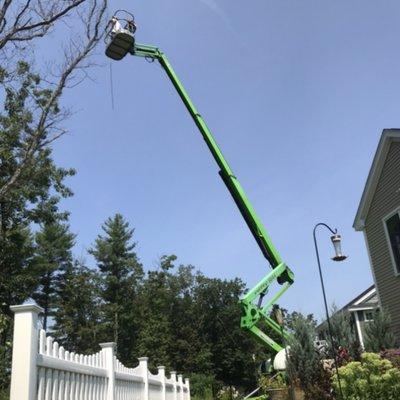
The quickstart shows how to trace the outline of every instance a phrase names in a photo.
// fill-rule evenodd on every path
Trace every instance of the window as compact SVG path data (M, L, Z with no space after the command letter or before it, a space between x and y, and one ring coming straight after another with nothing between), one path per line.
M365 320L366 322L373 321L374 317L373 319L373 312L371 311L365 311L364 314L365 316Z
M389 244L391 251L396 272L400 275L400 212L396 212L396 213L385 220L386 228L389 240Z

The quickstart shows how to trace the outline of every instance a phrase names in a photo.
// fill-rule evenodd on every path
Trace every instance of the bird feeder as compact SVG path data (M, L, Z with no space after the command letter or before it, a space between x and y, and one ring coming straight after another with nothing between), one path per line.
M341 245L341 237L339 234L335 234L331 236L331 240L333 244L335 252L335 256L331 258L333 259L331 260L338 261L342 261L346 259L348 257L342 254Z

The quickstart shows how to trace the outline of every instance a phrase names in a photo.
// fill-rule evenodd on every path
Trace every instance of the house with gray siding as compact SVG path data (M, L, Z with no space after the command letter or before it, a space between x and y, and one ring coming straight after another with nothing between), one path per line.
M372 273L381 307L388 311L392 320L392 329L400 345L400 129L385 129L382 134L368 176L353 225L356 231L363 232L367 249L369 256Z
M365 328L374 318L375 313L379 308L379 303L376 291L375 285L372 285L352 300L339 310L334 313L331 317L332 319L337 314L342 313L347 314L351 329L361 347L364 348L365 340ZM327 322L323 321L317 328L318 340L329 340Z

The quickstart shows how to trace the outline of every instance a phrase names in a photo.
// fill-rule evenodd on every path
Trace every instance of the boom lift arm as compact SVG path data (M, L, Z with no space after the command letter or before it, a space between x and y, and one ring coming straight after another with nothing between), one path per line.
M267 335L261 328L263 323L268 327L284 338L288 335L269 315L274 304L291 285L294 281L294 274L282 260L239 182L229 166L215 140L201 115L197 110L164 53L157 47L135 43L134 34L136 30L133 20L127 20L127 25L123 28L118 19L114 16L111 22L112 26L109 35L109 43L106 50L106 56L116 60L122 59L128 52L132 55L158 61L165 71L199 130L219 168L219 174L228 189L257 243L262 253L269 263L273 270L268 274L253 288L241 298L240 302L243 312L241 320L241 327L248 330L254 334L258 340L270 347L277 352L282 351L284 348ZM262 301L270 286L276 279L281 286L280 290L263 306Z

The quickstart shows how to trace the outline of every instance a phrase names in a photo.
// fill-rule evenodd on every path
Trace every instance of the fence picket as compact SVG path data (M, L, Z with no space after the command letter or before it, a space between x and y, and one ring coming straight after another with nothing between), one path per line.
M46 353L48 356L52 356L53 344L53 338L50 336L49 335L46 339Z
M52 380L53 380L52 395L52 400L57 400L58 393L59 379L59 372L58 370L54 370ZM58 358L59 354L58 355L59 347L59 346L57 342L53 342L52 351L52 355L54 358Z
M65 373L64 371L60 371L59 374L59 382L58 395L57 400L64 400L64 395L65 377ZM64 360L65 358L65 351L63 347L61 346L59 349L59 359Z
M47 369L46 371L46 375L45 379L46 381L45 396L45 400L51 400L52 382L52 371L51 369Z
M39 354L45 354L46 342L46 334L45 330L41 329L39 333Z
M19 360L13 358L12 371L11 400L190 400L189 380L183 381L181 374L176 380L176 373L171 373L171 379L166 379L164 367L159 367L158 375L153 375L149 372L146 357L139 358L139 366L130 369L124 365L115 356L115 343L101 343L101 351L91 355L84 355L67 351L43 330L37 328L37 322L38 314L43 311L39 307L31 305L12 306L15 313L14 326L19 332L23 330L26 321L30 321L31 327L24 336L18 352ZM23 390L18 389L19 376L14 376L14 371L23 377L24 385ZM28 395L19 396L20 392ZM24 360L24 349L27 355ZM29 345L34 342L34 346Z
M76 399L75 395L76 391L75 393L76 387L75 389L76 384L76 380L75 373L71 373L70 378L69 399L68 397L67 400L74 400Z
M64 396L64 400L70 400L69 395L70 385L71 375L69 371L66 371L65 374ZM66 361L70 361L70 353L67 351L65 351L64 358Z
M44 400L45 390L45 375L46 373L45 368L40 367L39 369L38 380L38 400Z

